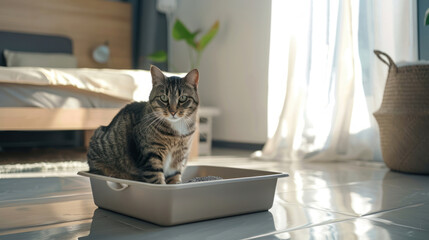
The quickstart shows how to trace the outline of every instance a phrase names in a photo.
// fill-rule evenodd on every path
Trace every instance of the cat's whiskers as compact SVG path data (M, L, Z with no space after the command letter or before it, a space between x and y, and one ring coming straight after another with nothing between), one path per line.
M158 116L155 112L151 112L153 113L150 113L146 116L143 118L147 118L142 121L147 127L145 128L145 132L150 131L148 130L152 127L156 127L155 128L163 121L162 117Z
M184 124L186 124L187 129L190 130L190 124L188 122L190 118L185 116L184 115L183 120Z
M155 117L150 118L152 119L147 119L149 120L144 122L145 124L145 126L146 124L148 128L155 123L158 119Z
M182 126L188 130L189 130L189 125L188 125L186 120L184 117L182 121Z
M151 121L156 118L156 114L154 113L150 113L146 115L136 123L138 124L142 123L140 122L146 123L147 121Z
M165 122L165 119L161 117L158 117L158 121L156 122L154 127L157 128L158 128L158 127L161 123Z
M157 128L163 121L162 117L156 116L155 116L153 121L147 126L147 129L151 128L149 127Z
M186 123L188 127L188 129L191 129L191 124L195 122L194 121L192 118L185 116L184 118Z

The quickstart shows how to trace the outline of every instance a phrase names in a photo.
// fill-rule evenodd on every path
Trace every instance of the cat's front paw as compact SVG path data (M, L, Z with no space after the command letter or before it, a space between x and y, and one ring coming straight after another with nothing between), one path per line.
M166 183L164 179L159 179L150 183L154 184L166 184Z
M167 184L178 184L182 183L181 176L182 175L178 174L177 175L170 177L166 179Z
M143 181L148 183L157 184L166 184L166 182L164 174L162 172L159 172L155 173L147 173L143 174Z
M156 184L166 184L166 180L165 179L164 174L159 174L158 177L158 182L157 180Z

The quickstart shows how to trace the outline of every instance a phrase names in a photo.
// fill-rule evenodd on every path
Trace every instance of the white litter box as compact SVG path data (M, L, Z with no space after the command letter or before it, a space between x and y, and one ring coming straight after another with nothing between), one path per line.
M224 167L204 166L188 166L182 176L184 182L195 177L214 176L222 177L222 180L209 181L167 185L152 184L115 178L84 172L77 173L90 178L94 201L98 207L110 210L147 221L164 226L168 226L228 216L267 210L272 207L276 186L277 178L289 176L284 173Z

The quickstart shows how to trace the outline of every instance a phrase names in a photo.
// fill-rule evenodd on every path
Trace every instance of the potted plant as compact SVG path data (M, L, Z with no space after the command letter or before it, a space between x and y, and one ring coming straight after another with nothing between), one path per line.
M424 25L427 26L429 25L429 7L426 11L424 19Z
M189 49L189 57L191 70L192 69L198 68L200 63L201 57L203 51L216 35L219 29L219 21L216 21L206 33L197 39L197 37L201 31L199 30L192 32L185 26L183 22L177 19L173 27L172 32L172 36L176 41L180 41L184 40L187 44ZM168 57L166 52L162 50L155 52L147 57L148 59L154 62L166 62Z

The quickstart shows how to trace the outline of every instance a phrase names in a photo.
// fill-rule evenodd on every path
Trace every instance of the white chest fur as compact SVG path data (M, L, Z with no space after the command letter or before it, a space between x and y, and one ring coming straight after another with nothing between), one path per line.
M164 174L165 176L169 176L175 173L176 170L171 168L172 158L172 154L173 153L169 152L166 157L163 164L163 168Z
M172 129L173 129L179 133L179 135L186 135L190 132L189 131L188 127L184 119L179 119L181 120L173 121L175 122L171 121L170 122Z

